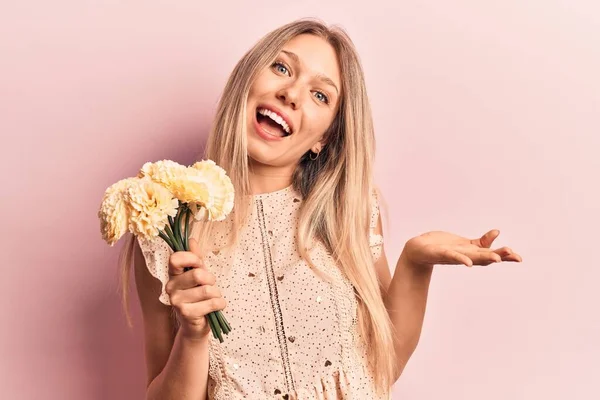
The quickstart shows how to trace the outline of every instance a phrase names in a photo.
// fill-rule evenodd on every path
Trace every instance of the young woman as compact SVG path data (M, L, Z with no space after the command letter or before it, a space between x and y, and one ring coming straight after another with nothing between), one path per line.
M329 28L316 20L297 20L266 35L239 61L226 85L208 141L205 156L225 168L237 189L234 210L226 221L193 225L189 252L172 252L160 238L152 242L131 240L124 260L133 249L136 284L143 313L148 380L147 399L389 399L391 385L397 380L419 341L429 284L434 264L488 265L493 262L522 260L508 248L489 249L499 232L495 229L474 240L443 232L430 232L407 241L391 277L385 254L377 195L373 185L372 168L375 145L371 113L359 58L349 37L340 28ZM222 309L233 329L222 344L212 337L204 315ZM129 266L123 263L124 286Z

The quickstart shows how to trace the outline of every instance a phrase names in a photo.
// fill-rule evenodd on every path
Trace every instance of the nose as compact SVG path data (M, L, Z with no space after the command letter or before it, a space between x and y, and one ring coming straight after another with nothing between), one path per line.
M285 86L278 90L276 94L277 98L290 107L295 110L299 107L301 99L301 89L297 85L291 84L286 86Z

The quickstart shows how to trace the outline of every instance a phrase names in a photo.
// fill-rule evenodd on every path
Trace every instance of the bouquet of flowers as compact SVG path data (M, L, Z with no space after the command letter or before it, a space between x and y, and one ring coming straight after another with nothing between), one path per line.
M136 177L123 179L112 185L105 192L98 214L100 220L102 237L111 247L128 231L147 240L160 236L170 247L173 251L189 251L188 242L188 230L191 217L197 220L219 221L225 219L233 207L234 189L231 181L223 169L210 160L204 160L187 167L169 160L145 163ZM222 332L228 334L232 329L220 310L206 315L214 337L223 342ZM185 271L192 268L186 266Z

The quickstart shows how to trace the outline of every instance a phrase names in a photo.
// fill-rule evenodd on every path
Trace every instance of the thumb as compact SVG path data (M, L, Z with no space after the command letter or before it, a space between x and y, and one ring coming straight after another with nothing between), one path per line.
M495 229L489 231L483 235L479 238L474 239L470 240L470 243L479 247L484 248L490 248L493 242L498 236L500 234L499 230Z
M195 254L202 259L203 255L197 240L194 238L188 238L188 243L189 251Z
M494 240L498 237L500 233L498 229L494 229L489 231L481 237L481 246L486 248L490 248Z

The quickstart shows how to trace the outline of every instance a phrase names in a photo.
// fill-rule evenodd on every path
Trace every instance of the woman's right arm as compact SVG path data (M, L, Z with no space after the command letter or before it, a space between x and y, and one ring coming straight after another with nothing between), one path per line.
M145 352L147 371L147 400L192 399L207 399L209 358L209 342L210 328L206 322L205 313L226 307L225 302L214 285L214 277L207 271L201 268L183 273L183 266L200 266L202 261L192 252L178 252L171 255L169 269L172 276L167 287L173 307L183 315L181 328L176 330L172 314L172 308L161 303L158 299L161 292L161 283L151 275L146 266L144 257L136 239L134 254L134 266L136 285L143 315ZM199 287L199 283L207 287Z

